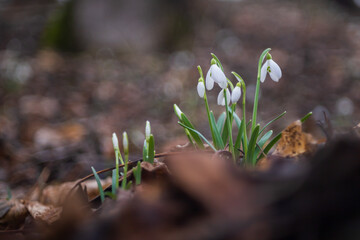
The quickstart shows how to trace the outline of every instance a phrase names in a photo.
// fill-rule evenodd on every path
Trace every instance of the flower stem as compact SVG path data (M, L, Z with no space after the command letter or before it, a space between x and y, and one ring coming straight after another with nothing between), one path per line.
M254 100L253 112L252 121L252 125L251 132L252 134L256 126L256 122L258 106L259 95L260 85L261 69L263 60L265 56L271 49L272 48L266 48L268 49L264 50L259 59L258 66L257 80L256 89Z
M243 95L243 99L242 103L243 111L242 121L244 121L243 128L243 147L244 155L246 156L248 146L247 141L246 121L246 87L244 82L242 82Z
M228 108L228 104L226 92L226 87L223 91L225 100L226 107L226 112L227 118L226 116L227 121L227 125L229 133L229 149L232 154L234 162L236 161L234 149L232 134L232 126L230 120L230 116Z
M211 120L210 117L210 113L209 106L206 94L206 91L204 95L204 100L205 102L207 115L209 123L211 133L213 142L215 146L215 148L218 148L217 144L215 140L215 137L213 127L217 127L216 126L212 126Z

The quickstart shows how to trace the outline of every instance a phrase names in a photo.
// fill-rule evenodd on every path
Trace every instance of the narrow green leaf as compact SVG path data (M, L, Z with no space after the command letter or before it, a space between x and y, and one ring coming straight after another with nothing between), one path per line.
M116 169L112 170L112 194L116 196L116 192L117 188L115 187L117 187L116 180L117 180L116 173Z
M91 167L93 173L95 177L98 187L100 195L101 201L102 202L104 202L105 198L104 191L101 184L101 181L95 169L93 168L95 167Z
M204 141L215 151L217 151L215 147L203 136L200 132L185 125L179 121L178 120L178 124L187 129L191 131L195 132L202 138L203 138Z
M216 148L220 149L224 149L225 148L225 144L222 140L221 135L216 126L216 123L214 115L212 111L210 111L210 124L212 124L214 133L214 143L216 147Z
M126 186L125 190L129 190L131 188L132 182L133 181L129 181L126 185Z
M229 128L225 126L228 126L226 125L225 125L222 132L222 135L221 135L223 143L227 143L228 142L229 134ZM228 119L226 118L225 122L226 120L225 124L227 124Z
M106 197L107 196L114 200L116 200L116 195L111 192L106 192L104 193Z
M270 125L272 123L279 119L286 114L286 111L285 111L279 115L266 124L261 130L259 134L260 134L264 131L266 127Z
M190 131L190 133L192 137L196 143L200 148L204 148L204 146L202 142L200 137L199 136L196 132ZM182 114L181 112L181 120L183 124L193 129L195 129L194 127L190 121L183 112ZM214 125L215 127L217 126L215 125Z
M238 158L240 154L240 153L239 149L241 148L241 144L243 136L243 128L244 122L242 121L238 130L238 134L234 145L235 150L235 154L236 158Z
M254 157L257 157L259 154L261 150L264 145L272 135L273 133L273 131L271 130L269 131L265 134L261 138L256 145L255 154L254 152ZM260 136L260 133L259 134Z
M233 117L238 128L240 128L241 122L240 118L239 117L234 110L233 115ZM231 113L232 110L229 106L228 108Z
M265 148L263 151L266 155L269 151L270 151L273 146L281 139L282 133L280 133L276 136L275 136ZM258 161L263 157L265 156L262 153L257 160Z
M155 148L154 137L151 133L150 135L149 142L148 157L148 161L152 164L154 163L155 151L154 146Z
M219 117L217 122L216 125L219 132L221 132L223 128L226 116L226 112L223 112Z
M141 171L142 171L141 167L141 163L139 160L137 163L137 166L133 168L133 172L135 180L135 184L138 185L141 183Z
M256 143L257 138L258 138L260 126L261 125L257 124L254 130L251 135L248 147L248 151L246 161L251 164L254 165L253 158L254 158L254 154Z
M187 137L190 143L194 146L196 146L192 139L190 132L189 133L188 129L184 129Z
M308 119L312 114L312 112L310 112L304 116L301 120L302 123Z

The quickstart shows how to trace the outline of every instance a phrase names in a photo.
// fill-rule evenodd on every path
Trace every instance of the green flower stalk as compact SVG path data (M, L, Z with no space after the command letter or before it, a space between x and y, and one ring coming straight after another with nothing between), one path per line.
M124 151L125 159L124 167L123 168L124 172L122 184L122 187L125 191L127 188L127 175L128 167L129 153L129 149L128 136L126 132L123 132L123 147Z
M122 165L123 164L124 164L121 153L119 147L118 139L116 134L114 133L113 132L112 138L113 146L115 151L115 155L116 163L115 161L116 169L116 189L118 189L119 185L119 159Z

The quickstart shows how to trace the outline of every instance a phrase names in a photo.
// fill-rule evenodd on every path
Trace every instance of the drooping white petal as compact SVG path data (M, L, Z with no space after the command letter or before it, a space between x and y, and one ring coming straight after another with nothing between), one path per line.
M225 89L227 86L227 80L225 81L223 81L217 84L223 89Z
M215 64L214 63L211 67L210 72L211 70L211 76L214 81L219 84L220 87L224 88L226 88L227 80L225 75L221 69ZM224 86L225 84L225 87Z
M240 99L241 95L241 88L238 86L236 86L232 92L231 97L232 104L233 103L235 103Z
M149 140L151 132L151 128L150 123L149 121L146 121L145 134L146 140Z
M273 81L274 80L276 82L280 81L279 80L282 76L282 72L279 66L276 62L271 59L269 61L268 59L270 70L269 74Z
M206 89L208 90L212 90L214 85L214 81L212 77L211 76L211 68L210 68L207 73L206 78Z
M224 96L223 89L221 89L218 95L217 100L217 104L223 106L225 105L225 100Z
M205 88L204 83L203 81L199 81L197 87L197 89L198 95L201 97L199 98L203 98L205 93Z
M114 148L114 149L118 149L119 147L118 139L115 133L114 132L112 136L112 140Z
M264 82L266 77L267 71L267 69L269 65L268 66L268 61L266 61L263 65L261 69L261 73L260 80L262 82Z
M231 95L229 90L228 89L227 87L226 89L226 93L227 105L229 105L231 100Z

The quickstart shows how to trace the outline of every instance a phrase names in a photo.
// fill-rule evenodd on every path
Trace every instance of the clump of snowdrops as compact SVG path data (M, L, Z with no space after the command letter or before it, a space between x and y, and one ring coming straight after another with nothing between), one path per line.
M200 66L197 67L200 75L197 86L197 90L199 97L203 98L208 120L212 141L208 140L198 131L187 117L176 104L174 106L175 112L179 119L179 124L183 127L190 142L197 148L202 149L205 143L216 152L216 151L228 149L231 153L235 163L253 166L263 157L267 154L274 145L278 142L281 137L281 132L272 138L273 130L264 131L269 125L286 114L286 110L262 127L257 122L257 118L259 97L260 85L266 80L267 73L273 81L278 82L282 76L282 72L278 64L273 60L269 48L263 51L259 59L255 94L254 99L253 111L251 120L246 118L246 85L244 80L237 72L230 72L237 79L235 84L225 75L223 67L219 59L212 53L211 65L205 77ZM217 104L225 107L225 111L216 118L214 114L210 109L207 96L208 91L213 90L215 82L220 88L217 100ZM235 112L239 102L242 114L241 119ZM236 131L232 130L235 121Z

